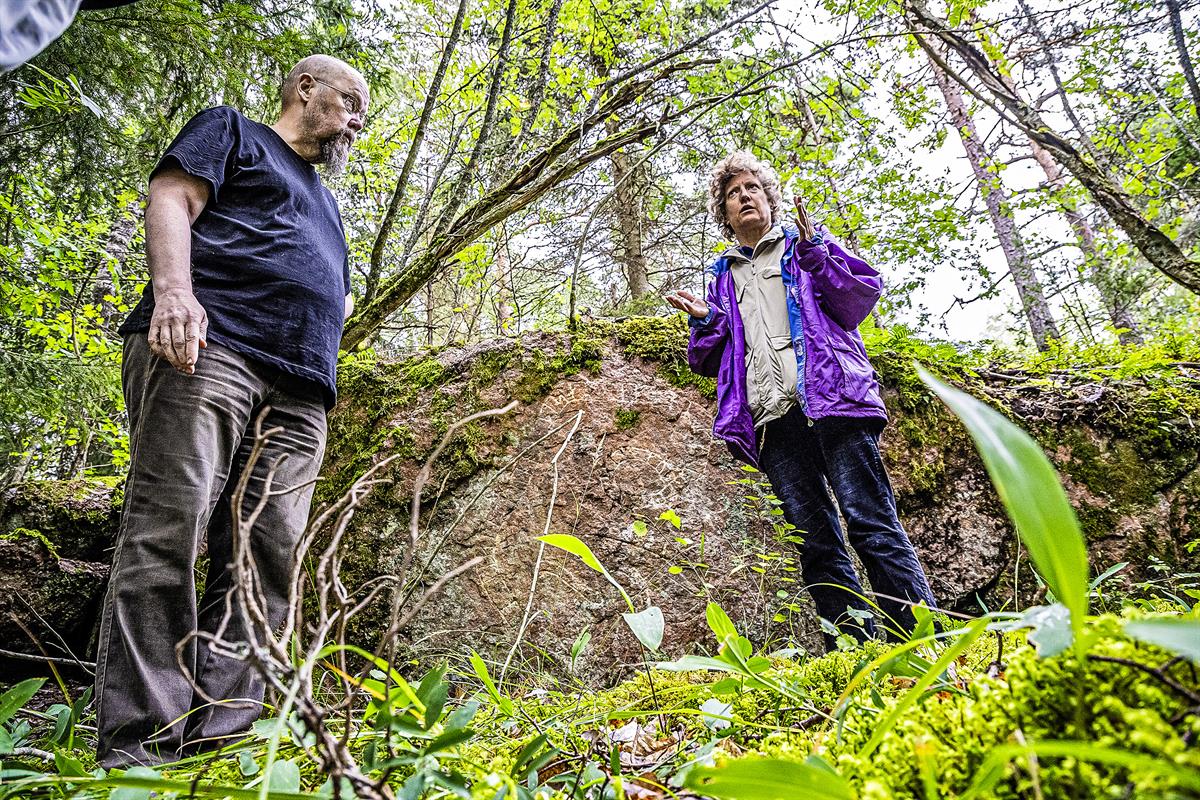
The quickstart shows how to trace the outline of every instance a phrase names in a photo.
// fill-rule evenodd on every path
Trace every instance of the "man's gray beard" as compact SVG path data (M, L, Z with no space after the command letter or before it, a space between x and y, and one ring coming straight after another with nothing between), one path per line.
M347 165L350 151L350 143L344 135L340 133L334 137L321 143L320 150L320 165L323 176L329 180L337 180L344 172Z

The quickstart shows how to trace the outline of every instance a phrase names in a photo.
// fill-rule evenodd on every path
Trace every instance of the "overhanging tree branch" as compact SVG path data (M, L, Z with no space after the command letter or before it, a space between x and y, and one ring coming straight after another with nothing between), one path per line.
M914 29L913 36L921 47L944 68L953 79L977 96L982 95L966 78L942 60L926 37L937 38L963 60L969 70L1014 123L1032 139L1051 153L1092 195L1095 200L1125 232L1132 243L1153 266L1181 285L1196 293L1200 293L1200 263L1190 260L1168 236L1144 217L1129 197L1104 170L1083 155L1067 140L1053 130L1033 107L1008 87L1002 77L996 73L986 56L930 12L925 0L905 0L905 14Z
M441 270L444 264L498 222L527 207L559 184L569 179L592 163L629 144L641 141L653 134L661 124L688 110L678 111L657 123L644 122L596 142L591 148L563 160L589 133L611 115L647 94L654 86L678 73L712 62L706 60L674 63L645 78L625 84L604 101L597 110L545 148L525 160L505 183L487 192L464 210L445 231L435 235L424 252L415 258L405 271L381 285L376 297L351 318L342 339L342 348L351 349L379 330L389 316L411 298L416 291Z

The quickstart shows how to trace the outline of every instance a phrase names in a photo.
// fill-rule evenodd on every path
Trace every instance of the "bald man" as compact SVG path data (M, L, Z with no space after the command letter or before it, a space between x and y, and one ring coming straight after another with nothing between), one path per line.
M229 615L235 517L231 499L254 443L255 422L264 411L263 430L279 427L253 470L240 515L251 513L262 495L267 470L276 466L271 496L253 526L251 541L272 625L282 623L296 543L305 525L326 438L326 412L335 402L337 350L344 322L352 309L347 248L336 202L317 170L336 176L344 167L369 105L368 86L359 72L332 57L317 55L303 59L282 82L282 112L273 126L256 122L225 106L204 110L185 125L151 174L145 224L150 284L124 324L123 387L129 416L131 461L121 522L101 624L97 655L98 762L107 768L157 764L228 743L247 730L261 711L265 687L244 662L211 650L204 635L220 632L226 642L244 638L236 605ZM205 535L210 563L199 604L192 572Z

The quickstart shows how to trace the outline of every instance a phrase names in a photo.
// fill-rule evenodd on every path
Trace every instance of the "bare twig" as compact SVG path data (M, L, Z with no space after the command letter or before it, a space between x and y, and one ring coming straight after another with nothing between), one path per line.
M1155 678L1165 685L1191 702L1196 705L1200 705L1200 693L1191 690L1168 675L1164 669L1152 667L1133 660L1116 657L1093 655L1088 654L1088 660L1111 663L1129 667L1145 673Z
M545 549L545 541L539 541L539 546L534 565L530 588L522 618L516 636L497 679L501 685L528 626ZM582 408L576 415L574 423L552 460L552 488L544 524L543 537L549 533L553 512L556 504L559 481L559 461L578 429L583 417Z
M483 561L475 557L440 576L400 613L393 599L405 595L407 570L419 538L420 494L432 473L432 465L461 429L474 420L509 412L516 404L481 412L452 424L416 478L408 549L400 573L376 578L351 592L339 577L345 538L355 511L375 486L388 481L378 476L396 457L381 460L356 481L341 498L317 514L298 539L287 595L287 607L278 630L270 623L279 610L269 608L251 546L255 526L269 501L309 485L274 488L276 474L286 455L278 458L263 471L260 466L271 438L282 431L278 428L264 429L266 410L256 421L254 443L233 495L234 574L223 617L215 631L194 632L177 645L176 654L182 670L184 650L200 639L213 652L248 664L264 681L269 690L283 697L278 716L301 738L310 737L315 743L307 750L335 785L347 785L357 797L373 800L392 800L394 793L387 783L387 773L372 779L363 772L351 747L356 728L350 712L363 674L374 665L369 660L358 676L352 676L346 662L346 634L350 620L378 600L385 589L393 590L391 623L380 639L376 654L394 655L396 637L428 600L437 595L447 584ZM316 668L333 653L344 692L338 698L318 699L314 689ZM303 558L324 536L329 538L310 570L304 566ZM242 624L236 641L228 633L235 614ZM251 508L245 507L252 481L259 493ZM339 716L344 728L337 734L328 723ZM204 693L193 681L194 690L208 702L219 702ZM278 740L272 740L267 759L273 759ZM304 602L308 590L314 593L313 603Z

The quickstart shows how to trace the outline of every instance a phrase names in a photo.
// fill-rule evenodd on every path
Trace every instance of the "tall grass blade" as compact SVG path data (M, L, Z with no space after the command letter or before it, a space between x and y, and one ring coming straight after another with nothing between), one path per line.
M1161 775L1193 793L1200 792L1200 770L1177 764L1167 758L1111 748L1090 742L1078 741L1045 740L1030 742L1024 746L1013 744L999 746L992 750L978 772L975 784L960 799L992 798L994 788L1005 775L1004 765L1015 759L1035 754L1039 759L1054 758L1072 758L1082 761L1125 767L1131 771Z
M942 676L951 664L985 631L990 620L984 617L974 620L968 627L966 632L944 650L939 658L893 706L888 712L875 726L871 737L859 752L859 757L867 757L880 745L885 737L892 734L892 729L903 713L924 694L929 687Z
M1070 610L1072 631L1077 648L1081 646L1081 632L1087 609L1089 567L1085 545L1078 521L1054 468L1039 446L1030 436L991 407L971 396L940 381L918 365L917 370L922 380L944 401L963 423L974 440L997 492L1034 564L1058 600Z
M12 716L29 701L45 682L47 678L31 678L18 683L0 696L0 725L7 723Z

